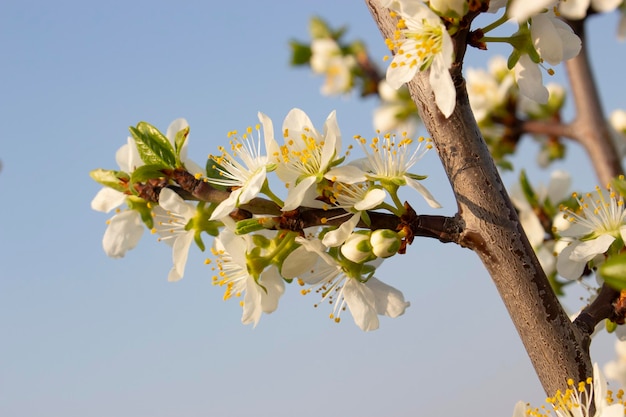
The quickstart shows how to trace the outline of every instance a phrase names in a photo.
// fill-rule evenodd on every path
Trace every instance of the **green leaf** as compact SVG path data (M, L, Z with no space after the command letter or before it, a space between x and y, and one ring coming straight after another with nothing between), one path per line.
M108 170L100 169L96 169L89 173L90 177L97 182L103 185L114 189L118 191L123 192L127 190L126 182L127 183L129 179L128 174L122 171Z
M612 287L619 290L626 289L626 253L622 253L611 257L603 264L599 268L599 273L606 283Z
M136 128L131 126L129 129L134 139L141 158L144 163L148 165L164 164L167 167L176 167L176 159L172 145L166 137L157 129L153 126L145 122L139 122Z
M309 24L309 29L310 35L312 39L331 38L333 34L327 23L319 17L312 17Z
M183 129L176 133L175 140L176 159L179 163L180 161L180 153L187 138L190 130L189 126L187 126L187 127Z
M203 252L204 252L206 248L204 242L202 241L201 234L202 231L200 230L196 230L194 234L194 240L199 249Z
M533 208L538 207L539 203L535 192L528 180L525 170L520 171L520 179L519 179L522 190L526 199Z
M139 167L131 174L130 181L132 184L139 183L143 183L150 179L159 178L165 177L162 170L168 167L161 164L154 164L150 165L144 165Z
M622 195L626 195L626 182L623 177L619 177L615 179L614 179L612 183L613 187Z
M309 45L300 43L295 40L290 40L289 44L291 48L292 52L290 63L293 67L294 66L308 65L310 61L312 54L311 49Z
M213 159L210 156L207 160L205 168L207 176L207 178L212 178L217 179L223 177L220 171L226 171L223 167ZM213 184L212 182L211 186L219 190L227 190L227 187L221 185Z

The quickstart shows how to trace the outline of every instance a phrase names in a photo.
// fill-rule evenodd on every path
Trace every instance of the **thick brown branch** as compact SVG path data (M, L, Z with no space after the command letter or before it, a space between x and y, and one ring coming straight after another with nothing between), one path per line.
M592 374L591 362L581 333L574 327L558 301L525 235L471 111L459 60L451 70L456 88L456 107L452 115L446 119L437 108L426 72L418 73L408 86L423 121L431 135L452 186L459 208L459 216L464 225L460 243L476 252L490 274L517 329L546 392L552 396L558 389L566 389L568 377L581 381ZM365 0L384 37L392 38L396 23L376 0ZM461 30L455 37L458 57L463 57L467 30Z
M572 129L570 125L552 121L540 120L527 120L523 121L520 121L518 127L520 133L541 134L556 137L569 137L576 139L575 135L572 134Z
M581 331L590 336L594 332L595 326L607 318L617 322L615 304L614 306L615 300L620 296L620 291L614 289L606 285L604 285L597 296L592 303L583 310L574 321L574 325L578 327Z

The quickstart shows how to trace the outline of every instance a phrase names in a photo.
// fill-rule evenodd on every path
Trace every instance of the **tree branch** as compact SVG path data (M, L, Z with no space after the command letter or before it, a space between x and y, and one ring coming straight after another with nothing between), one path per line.
M489 272L518 331L546 393L550 395L567 387L567 379L582 380L592 375L592 367L583 335L574 327L558 301L523 231L515 210L507 194L471 111L464 81L461 74L461 66L458 61L451 70L456 89L456 108L449 118L445 119L436 106L428 79L428 72L421 72L407 85L437 149L457 200L459 216L465 225L459 242L476 252ZM377 0L365 0L384 37L392 38L396 23ZM457 61L464 55L466 29L456 33Z
M576 118L570 125L571 137L575 138L586 150L600 182L606 186L613 178L623 173L621 162L621 157L616 151L604 114L602 105L587 54L584 20L567 22L582 41L582 47L580 53L574 58L566 61L566 66L576 107Z

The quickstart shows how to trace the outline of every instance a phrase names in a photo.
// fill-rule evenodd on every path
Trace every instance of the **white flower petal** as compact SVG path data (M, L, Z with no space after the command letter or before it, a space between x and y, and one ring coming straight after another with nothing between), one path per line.
M407 176L404 177L404 178L408 185L415 190L419 192L431 207L436 208L441 208L441 206L427 189L417 180L415 180Z
M125 202L126 196L124 193L118 191L108 187L103 187L96 195L91 202L91 209L102 212L109 212L113 209L121 205Z
M522 0L512 0L508 8L507 12L510 17L520 23L525 21L529 18L535 15L550 6L556 0L536 0L532 1Z
M137 167L145 165L144 164L140 157L134 139L131 137L127 137L127 144L124 145L117 150L115 158L118 165L122 171L129 173L133 172Z
M258 195L265 181L266 177L266 167L261 167L246 183L243 187L238 199L237 204L238 205L247 203Z
M605 234L606 235L601 235L594 239L586 241L580 242L571 253L569 257L571 260L579 262L585 262L594 258L594 257L607 251L610 246L615 240L613 236Z
M139 213L133 210L126 210L113 216L110 220L103 237L103 248L108 257L119 258L124 256L127 251L133 249L139 241L143 233L144 228Z
M223 201L218 205L210 216L210 220L214 220L221 219L229 215L235 208L237 204L238 198L242 191L242 188L232 191L228 198Z
M360 168L352 164L348 164L350 165L346 165L333 168L326 173L325 178L326 178L332 181L339 182L347 184L354 184L359 182L363 182L367 180L366 173Z
M288 211L293 210L299 207L303 200L306 192L317 182L317 178L313 176L309 176L305 178L293 188L289 189L288 195L284 203L283 211Z
M168 281L173 282L177 281L183 278L186 264L190 247L194 237L195 232L192 230L189 232L179 235L174 242L172 252L173 261L174 265L168 276Z
M341 136L336 117L336 112L334 109L326 119L324 126L324 146L322 154L321 163L322 169L326 169L335 155L338 155L341 150Z
M308 271L314 266L318 259L318 255L314 252L309 251L305 247L301 246L297 248L284 260L280 271L282 276L288 279L292 279L298 277Z
M515 66L514 71L517 83L521 93L522 94L530 99L540 103L547 103L549 97L549 93L547 89L543 84L541 71L538 65L532 61L528 55L522 55Z
M354 209L361 211L373 209L375 208L385 200L386 194L384 190L379 188L374 188L367 191L363 200L354 205Z
M374 277L372 277L365 283L372 291L375 297L375 306L377 314L395 318L403 314L410 305L410 303L405 301L402 292L393 287L382 282Z
M195 215L196 209L194 205L185 201L174 191L168 188L161 189L159 196L159 205L164 209L181 216L187 220L191 219Z
M547 197L552 204L556 204L568 196L572 181L571 176L567 171L557 170L552 172L548 186L547 191Z
M271 267L262 273L260 283L267 290L261 297L261 307L263 312L269 314L276 310L278 306L279 300L285 290L284 282L279 273L277 267Z
M356 212L351 218L340 225L339 228L330 231L325 234L321 242L327 247L335 247L343 244L353 231L356 227L360 219L360 214Z
M364 331L376 330L379 326L379 321L374 304L374 296L373 291L364 284L354 279L347 278L343 288L343 295L355 323Z
M456 91L448 68L437 56L431 66L429 78L435 97L436 104L444 116L447 118L451 115L454 110L456 103Z
M582 19L586 16L588 8L590 4L590 0L569 0L565 1L561 1L559 4L559 12L565 17L569 19L576 20Z
M562 249L557 258L556 268L559 275L567 279L572 280L576 280L581 277L583 272L585 268L586 262L582 262L574 261L570 259L570 255L576 247L579 242L572 242L570 245Z
M411 81L414 77L418 69L417 66L401 65L403 63L403 59L400 55L396 55L387 69L386 74L386 80L391 87L395 89L399 89L404 83Z
M243 303L243 309L241 321L244 325L251 324L255 327L258 323L262 314L262 310L261 299L263 290L254 280L251 276L249 276L246 283L245 292Z

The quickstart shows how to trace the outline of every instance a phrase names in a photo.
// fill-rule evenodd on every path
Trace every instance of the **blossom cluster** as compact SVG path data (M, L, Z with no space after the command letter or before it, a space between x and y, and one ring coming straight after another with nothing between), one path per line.
M272 120L262 113L258 113L259 123L240 134L236 131L228 132L229 145L218 147L219 154L211 155L203 169L185 156L189 126L184 119L175 120L164 135L144 121L131 130L132 137L116 154L120 171L94 170L91 177L105 186L91 202L95 211L117 211L109 221L102 243L108 256L120 257L137 245L145 225L164 242L172 246L173 266L167 278L175 282L183 277L189 251L193 243L204 251L203 235L215 236L211 250L214 261L207 260L213 271L213 283L224 289L224 299L239 298L243 311L242 322L257 325L262 314L274 312L287 283L295 282L303 287L302 294L317 293L321 301L332 305L331 318L338 322L343 311L348 309L357 325L365 331L379 328L379 315L398 317L409 305L400 291L382 282L374 276L382 260L404 250L410 239L410 227L400 221L409 208L397 197L400 187L409 186L418 192L430 207L441 207L422 182L427 177L408 172L432 146L429 139L385 134L368 140L358 135L353 138L364 153L364 158L346 162L351 146L342 154L342 137L334 111L328 116L321 131L316 129L304 110L292 109L285 118L281 130L282 141L277 140ZM371 230L371 216L384 211L395 215L398 220L398 230L384 229ZM270 185L270 173L286 186L287 192L274 192ZM302 213L312 214L316 219L307 223L298 216ZM197 189L203 187L210 195L198 196Z
M518 402L514 409L513 417L548 417L552 416L561 417L621 417L625 414L624 393L621 389L615 393L609 389L605 377L601 372L598 365L594 363L593 370L593 376L576 384L573 379L568 379L568 387L563 391L557 391L555 395L546 399L546 405L535 408L522 401Z

